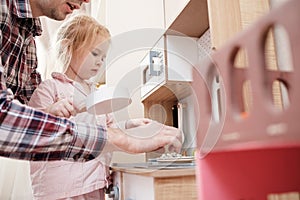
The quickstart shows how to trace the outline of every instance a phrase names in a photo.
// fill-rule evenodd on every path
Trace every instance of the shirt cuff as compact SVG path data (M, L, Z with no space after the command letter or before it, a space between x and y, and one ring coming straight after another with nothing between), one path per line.
M66 153L65 160L74 161L80 161L82 162L94 159L95 158L101 154L105 145L107 141L107 131L105 127L99 125L99 126L92 125L83 123L74 123L72 129L74 130L70 132L73 134L73 140L71 141Z

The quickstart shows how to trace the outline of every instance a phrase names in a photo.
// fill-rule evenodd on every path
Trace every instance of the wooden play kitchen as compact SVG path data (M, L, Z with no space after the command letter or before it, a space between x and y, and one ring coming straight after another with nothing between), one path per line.
M167 168L151 168L142 164L115 165L111 167L115 173L115 185L119 187L119 200L136 200L140 199L159 200L187 199L214 200L218 199L227 200L237 199L252 200L266 199L271 200L300 200L300 125L299 121L300 113L300 92L298 88L300 84L300 25L300 0L291 0L275 8L271 8L268 0L250 1L245 0L223 1L192 0L187 2L174 21L166 19L169 27L164 36L175 34L174 31L179 31L189 37L199 37L209 29L211 39L209 56L200 60L193 68L193 81L180 81L180 84L166 79L145 93L142 99L145 107L145 116L148 117L151 106L158 104L162 106L166 112L166 124L171 125L173 121L172 106L178 103L179 99L191 95L195 103L195 117L197 142L194 166ZM166 0L166 16L171 13L170 1ZM157 157L157 154L147 154L147 159Z

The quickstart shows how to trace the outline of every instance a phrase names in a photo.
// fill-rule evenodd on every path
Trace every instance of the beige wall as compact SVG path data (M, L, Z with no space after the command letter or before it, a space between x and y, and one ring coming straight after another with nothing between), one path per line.
M109 29L112 35L112 45L111 56L108 57L106 80L108 85L120 86L124 86L128 87L133 101L131 105L127 108L114 114L118 121L124 120L130 118L139 118L144 116L144 109L141 100L140 88L141 82L141 75L139 67L139 63L145 55L147 50L155 44L164 31L164 23L163 0L129 0L125 1L113 0L106 0L106 25ZM114 154L112 162L134 162L145 161L145 154L133 155L118 152Z

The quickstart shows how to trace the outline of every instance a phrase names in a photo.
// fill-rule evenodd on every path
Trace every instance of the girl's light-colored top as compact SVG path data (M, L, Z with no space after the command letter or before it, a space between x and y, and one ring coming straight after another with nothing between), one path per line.
M111 153L107 153L87 162L50 161L52 162L31 162L30 167L33 192L36 199L57 199L81 195L105 187L106 183L106 177L108 174L108 166L111 159ZM67 78L64 74L58 73L52 73L52 79L44 80L35 91L29 103L29 105L38 109L45 111L48 106L56 102L58 99L69 98L73 99L73 104L80 109L85 105L85 92L81 86L81 85ZM110 126L112 123L112 118L108 115L96 116L85 112L77 114L74 118L73 116L71 120L83 122L87 122L91 124L100 124Z

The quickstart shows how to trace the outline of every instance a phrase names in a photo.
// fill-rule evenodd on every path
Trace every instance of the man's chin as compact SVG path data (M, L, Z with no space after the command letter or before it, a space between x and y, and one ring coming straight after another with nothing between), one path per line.
M62 21L69 17L70 15L71 17L71 12L70 14L66 13L67 14L62 14L58 15L58 14L50 16L48 16L48 17L57 21Z
M54 19L57 21L62 21L66 19L68 17L66 16L61 16Z

